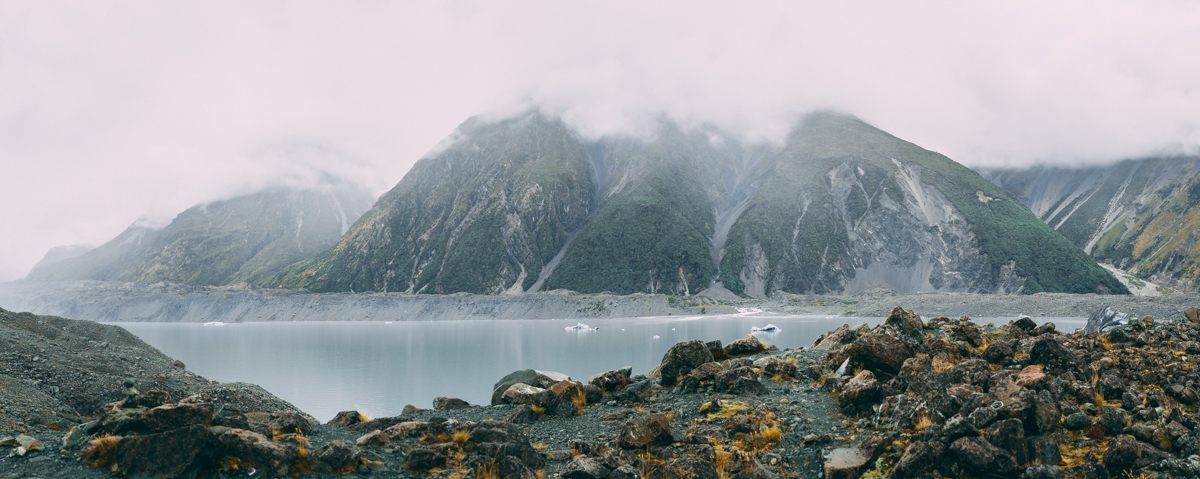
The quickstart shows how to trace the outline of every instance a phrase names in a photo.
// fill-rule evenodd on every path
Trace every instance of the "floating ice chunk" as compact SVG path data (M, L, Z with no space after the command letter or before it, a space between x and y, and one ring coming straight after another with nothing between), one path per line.
M568 331L592 331L600 329L598 328L593 328L588 325L581 323L577 323L577 325L565 327L564 329Z
M207 322L202 325L206 326L223 326L226 324L223 322L218 321L215 321L211 322Z
M660 336L659 335L655 335L654 334L653 339L660 339Z
M761 327L752 327L750 332L778 332L782 329L773 324L768 324L760 328Z

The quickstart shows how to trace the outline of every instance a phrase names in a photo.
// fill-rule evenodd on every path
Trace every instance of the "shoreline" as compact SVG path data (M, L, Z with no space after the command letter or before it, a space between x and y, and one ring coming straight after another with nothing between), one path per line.
M460 294L450 295L408 295L400 293L313 293L301 291L235 287L194 287L185 285L117 283L93 281L0 283L0 308L102 322L167 322L358 321L416 321L542 319L577 320L599 318L625 318L738 313L739 308L755 308L774 314L851 317L886 317L894 305L901 304L926 316L1016 317L1023 314L1033 317L1085 317L1107 305L1132 315L1176 319L1189 307L1200 305L1200 293L1177 293L1156 297L1083 295L1055 293L1028 295L998 295L963 293L901 293L889 290L871 290L852 296L826 296L777 294L771 298L714 299L704 296L678 297L656 294L613 295L609 294L585 294L562 291L502 296Z

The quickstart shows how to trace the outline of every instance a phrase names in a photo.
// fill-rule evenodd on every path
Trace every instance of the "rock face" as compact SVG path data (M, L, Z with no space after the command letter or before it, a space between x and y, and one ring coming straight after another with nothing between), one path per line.
M646 140L616 136L587 141L557 118L531 112L501 121L467 120L440 149L426 156L352 228L333 249L259 284L319 291L389 291L498 294L567 289L582 292L693 294L710 287L762 298L777 292L854 294L877 286L903 291L1038 292L1127 292L1120 282L1032 214L1004 190L945 157L897 139L853 117L827 112L809 115L779 147L745 143L712 128L686 130L665 121Z
M1197 200L1200 196L1197 180L1200 175L1200 156L1183 156L1131 159L1107 166L1073 167L1038 166L1025 169L1002 169L981 171L982 175L1016 196L1037 216L1095 258L1155 283L1183 291L1194 292L1200 272L1195 266L1199 252L1193 247L1200 236L1196 226L1200 216ZM1159 291L1150 286L1138 294L1159 295ZM1135 282L1130 288L1139 288Z
M317 189L274 188L252 194L195 206L181 213L165 226L158 227L138 222L109 242L84 254L31 270L28 279L41 281L82 280L125 281L146 283L169 282L201 286L256 282L269 277L285 266L310 258L333 246L357 219L370 208L373 197L362 189L346 184L336 184Z

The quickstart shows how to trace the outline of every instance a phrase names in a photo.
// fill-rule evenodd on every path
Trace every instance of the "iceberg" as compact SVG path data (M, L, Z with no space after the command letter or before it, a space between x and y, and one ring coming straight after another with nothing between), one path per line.
M224 322L216 321L212 321L214 322L208 322L202 324L205 326L224 326L225 324Z
M761 327L752 327L750 332L778 332L782 329L773 324L768 324L760 328Z
M568 331L592 331L600 329L598 328L593 328L588 325L581 323L577 323L577 325L565 327L564 329Z

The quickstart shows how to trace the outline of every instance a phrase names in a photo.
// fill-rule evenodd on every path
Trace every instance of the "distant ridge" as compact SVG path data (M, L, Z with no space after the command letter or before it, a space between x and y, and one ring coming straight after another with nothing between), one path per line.
M906 291L1128 293L1127 289L1079 248L1037 218L1011 194L950 159L897 138L848 115L823 111L807 116L780 146L746 145L712 128L685 130L665 121L647 139L612 137L586 141L558 119L533 111L497 122L470 119L457 129L449 146L420 160L331 250L258 283L267 287L306 288L313 291L374 291L503 294L564 289L585 292L693 294L726 289L738 295L762 297L775 293L850 294L877 287Z
M358 188L345 186L331 189L309 190L278 187L252 194L195 206L181 213L166 226L159 228L135 223L111 241L78 256L33 268L26 279L40 281L67 280L95 280L140 282L144 283L167 282L194 285L216 285L255 282L292 263L312 257L330 247L371 204L371 196Z

